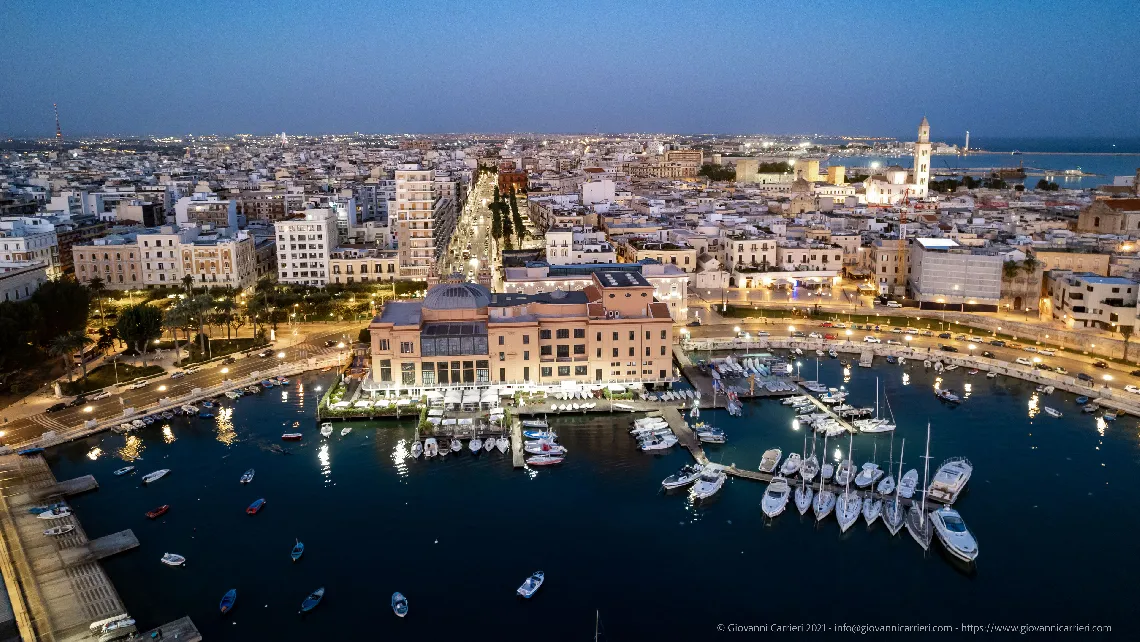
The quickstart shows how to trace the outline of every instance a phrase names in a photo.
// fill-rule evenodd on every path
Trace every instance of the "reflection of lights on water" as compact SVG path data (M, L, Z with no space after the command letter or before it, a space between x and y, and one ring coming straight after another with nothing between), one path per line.
M970 383L964 383L964 397L968 399L972 391L972 384Z
M124 461L130 462L140 458L144 449L142 440L135 435L128 435L123 446L117 451L117 455Z
M326 483L330 482L329 478L331 474L331 462L327 443L321 445L321 447L318 452L318 460L320 464L321 473L325 478Z
M840 448L837 447L834 452L833 459L837 462L841 462L843 457Z
M792 429L797 432L800 428L800 423L798 419L793 419L792 424Z
M1039 413L1038 396L1035 392L1031 397L1028 403L1028 408L1029 410L1028 415L1031 419Z
M104 452L98 447L94 447L88 452L86 456L92 460L97 460L100 455Z
M843 369L843 383L850 383L851 373L851 369L845 366Z
M318 385L318 386L315 387L315 391L320 392L322 389L322 387Z
M935 391L939 391L941 386L942 380L943 382L942 377L936 377L936 378L934 382L934 389Z
M397 473L401 477L405 477L408 473L408 466L407 462L411 458L406 439L400 439L395 446L391 455L396 467Z
M166 444L169 444L176 440L175 436L174 436L170 425L168 424L162 426L163 439Z
M282 402L288 402L289 395L288 391L282 390L281 394L281 398Z
M1096 428L1100 436L1104 436L1107 425L1107 422L1101 417L1096 417Z
M910 381L910 377L909 373L904 372L903 375L902 379L902 383L904 386L909 385Z
M216 439L226 445L231 445L236 439L236 431L232 422L233 407L224 407L218 410L216 418L217 427L216 430Z

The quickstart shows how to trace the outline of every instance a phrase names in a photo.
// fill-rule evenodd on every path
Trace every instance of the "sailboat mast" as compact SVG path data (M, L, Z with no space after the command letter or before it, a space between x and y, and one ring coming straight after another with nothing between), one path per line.
M879 417L879 379L880 378L876 377L876 397L875 414L875 418L878 419Z
M852 474L854 470L853 453L853 434L849 434L849 444L848 461L850 465L846 475L845 492L845 497L849 495L849 487Z
M595 634L595 642L597 642L598 637L599 625L600 613L597 609L596 611Z
M901 483L903 472L902 473L903 463L903 457L905 453L905 439L904 437L900 450L899 481L896 486L896 506L900 511L902 507L898 505L901 487Z
M928 481L929 459L930 424L928 421L926 448L926 453L924 457L925 462L924 467L924 483L922 491L922 497L920 519L920 525L922 524L925 516L925 503Z
M824 447L824 454L821 460L820 467L820 485L819 492L822 493L823 488L824 476L822 473L823 469L822 466L823 466L822 462L826 460L827 454L826 447L827 435L825 432Z

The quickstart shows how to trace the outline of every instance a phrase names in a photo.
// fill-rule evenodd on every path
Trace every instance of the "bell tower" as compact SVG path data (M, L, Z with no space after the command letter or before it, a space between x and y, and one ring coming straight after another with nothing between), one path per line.
M924 115L918 129L918 137L914 147L913 179L916 186L916 196L923 198L927 196L929 187L930 165L931 158L930 125Z

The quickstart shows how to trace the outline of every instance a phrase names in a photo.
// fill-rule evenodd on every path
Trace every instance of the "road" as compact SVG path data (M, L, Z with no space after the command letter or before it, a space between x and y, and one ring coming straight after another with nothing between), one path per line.
M1071 377L1083 372L1094 378L1097 387L1108 385L1114 388L1121 388L1126 385L1140 385L1140 377L1132 376L1129 369L1121 364L1109 362L1109 368L1096 368L1092 364L1100 359L1068 351L1058 351L1052 356L1040 355L1016 348L994 346L988 343L993 337L982 335L974 335L982 342L971 342L967 338L959 339L960 333L955 332L950 339L937 337L938 331L934 329L935 336L905 335L905 326L880 325L880 331L869 331L860 329L823 327L822 322L784 319L771 319L766 323L758 319L738 319L736 325L717 325L683 328L681 334L687 333L692 339L709 338L725 338L735 336L738 327L742 337L746 332L753 336L759 331L767 332L772 336L787 337L794 331L808 333L833 334L841 340L847 340L849 330L852 343L862 345L866 336L875 336L885 343L889 340L921 349L928 348L932 354L938 354L942 345L949 345L958 349L959 354L971 352L980 355L984 352L991 352L997 359L1011 362L1020 357L1034 361L1039 358L1045 365L1065 368ZM900 332L891 332L897 326ZM1112 379L1104 379L1107 374Z
M458 272L468 281L475 282L478 276L478 268L485 266L494 266L490 244L490 227L492 216L486 205L492 201L494 183L491 175L484 175L469 195L467 205L462 212L440 271L441 276ZM470 258L464 260L463 251L470 248Z
M15 443L35 439L48 430L61 430L79 425L90 419L104 420L120 416L123 408L149 405L165 397L177 397L188 393L196 388L206 388L217 385L228 379L240 379L255 371L267 369L282 362L302 360L315 356L347 351L356 340L359 326L341 325L334 329L321 329L305 336L301 342L282 349L270 348L273 352L272 356L262 358L252 354L248 356L238 356L235 363L227 365L217 361L202 366L201 370L176 379L168 376L150 379L145 387L124 390L107 398L52 413L43 413L17 419L3 425L0 435L3 443ZM327 347L323 344L328 341L336 341L334 345ZM338 347L342 342L346 348Z

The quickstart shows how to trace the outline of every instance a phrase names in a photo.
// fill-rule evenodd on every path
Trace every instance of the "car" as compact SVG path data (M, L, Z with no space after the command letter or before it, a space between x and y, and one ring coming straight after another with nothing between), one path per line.
M198 366L191 366L193 367L185 368L184 370L185 374L192 374L197 372L201 370L202 369Z
M1015 363L1022 365L1031 366L1033 362L1026 358L1022 357L1015 358Z
M968 338L963 334L959 334L954 337L955 340L965 341Z
M917 335L920 331L916 328L908 328L905 330L906 334Z
M988 358L995 358L995 357L994 353L988 351L984 351L982 354L983 357Z
M847 327L848 326L844 323L841 322L833 324L834 329L835 328L842 329L846 329Z
M1034 364L1034 368L1040 370L1053 371L1053 367L1046 364L1042 362L1038 362Z
M1004 341L996 339L989 341L990 345L992 345L998 347L1003 347L1006 345Z
M766 337L770 336L770 333L766 331L758 331L755 333L757 337Z
M68 407L74 407L88 403L86 397L79 395L75 399L68 403Z
M1060 374L1064 375L1068 374L1068 370L1061 366L1058 366L1054 368L1054 371Z
M888 301L886 304L887 307L894 308L899 308L903 307L900 302L894 301Z
M337 342L336 342L332 340L326 340L323 344L324 347L331 347L335 346Z
M1033 353L1037 353L1037 348L1034 346L1024 346L1022 349L1027 352Z
M897 334L901 334L903 333L903 329L898 327L891 328L891 332Z
M1133 385L1129 384L1124 386L1124 390L1131 393L1136 394L1140 394L1140 387Z
M1138 369L1130 372L1130 375L1135 376L1140 376L1140 369Z
M898 341L894 339L889 339L885 342L889 345L903 345Z
M985 341L981 338L972 335L968 337L968 341L972 342L973 343L982 343Z
M173 373L170 378L173 379L179 379L186 376L187 373L184 371L178 371L174 373Z
M1090 375L1085 373L1078 373L1076 377L1080 380L1088 382L1092 382L1094 378Z
M952 338L952 334L948 332L945 332L938 334L938 338L944 339L948 339Z
M799 337L801 338L805 337L805 333L801 331L793 331L791 334L792 337Z
M1055 350L1051 349L1038 349L1038 353L1042 355L1049 356L1054 356L1055 354Z
M956 347L944 344L940 344L940 349L947 352L956 352L960 351Z
M874 336L869 335L864 338L864 342L869 343L882 343L880 339Z
M96 401L111 397L111 393L108 391L101 391L91 396L90 399L92 401Z
M823 338L823 334L816 332L812 332L808 334L809 339L810 338L817 339Z
M827 334L823 336L825 340L833 340L837 339L837 335L831 334Z
M267 357L271 356L272 352L271 350L264 350L262 351L257 353L257 356L261 358L267 358Z
M230 365L236 363L236 358L231 356L224 359L220 362L224 365Z
M1103 360L1099 360L1093 363L1094 367L1102 369L1106 369L1108 368L1108 364L1104 361Z
M150 383L146 381L140 381L127 386L128 389L133 390L144 388Z
M693 319L695 320L689 322L687 325L690 327L698 327L702 324L701 323L699 319Z
M46 412L51 413L57 412L63 410L67 407L67 404L60 402L53 405L47 408Z
M822 323L821 322L820 327L833 327L833 323L831 322L826 322L826 321Z
M924 330L920 332L921 335L927 337L933 337L935 333L931 330Z
M1019 349L1023 347L1022 344L1015 342L1008 342L1005 346L1014 349Z

